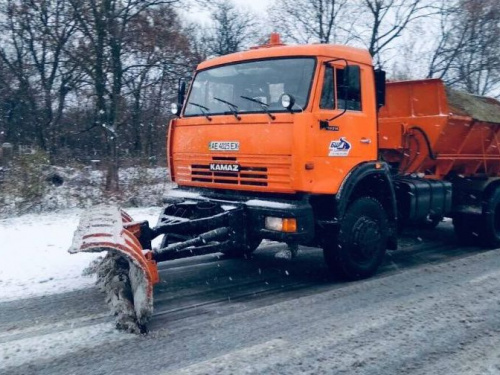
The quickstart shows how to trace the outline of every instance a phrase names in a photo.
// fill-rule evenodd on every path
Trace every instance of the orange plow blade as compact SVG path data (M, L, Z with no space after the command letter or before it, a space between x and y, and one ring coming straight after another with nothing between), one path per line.
M150 251L143 249L138 239L140 235L140 222L134 222L130 216L119 208L111 206L100 206L87 211L81 217L79 225L74 235L73 242L69 250L71 254L82 252L109 252L97 267L98 285L106 292L107 301L117 318L117 327L123 329L134 332L144 332L145 326L152 314L153 308L153 285L159 281L156 263L150 256Z

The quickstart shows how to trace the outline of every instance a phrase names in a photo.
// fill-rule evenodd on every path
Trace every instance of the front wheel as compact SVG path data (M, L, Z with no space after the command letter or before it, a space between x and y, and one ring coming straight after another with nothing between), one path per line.
M324 258L329 268L336 276L350 280L355 280L370 277L376 272L384 257L387 245L388 231L388 221L386 213L379 201L370 197L361 197L352 202L347 209L346 213L341 221L337 239L329 241L323 247Z

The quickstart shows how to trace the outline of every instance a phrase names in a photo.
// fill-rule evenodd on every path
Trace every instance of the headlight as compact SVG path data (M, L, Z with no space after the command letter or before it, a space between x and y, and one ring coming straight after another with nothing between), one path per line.
M269 217L265 217L265 228L269 230L284 232L292 233L297 231L297 223L295 218L287 218Z

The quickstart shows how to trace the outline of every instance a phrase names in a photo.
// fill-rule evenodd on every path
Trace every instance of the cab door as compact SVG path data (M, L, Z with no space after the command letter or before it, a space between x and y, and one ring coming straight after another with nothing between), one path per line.
M317 122L312 128L314 162L316 174L314 181L313 191L320 193L336 193L345 177L357 165L366 161L376 160L377 154L377 129L375 105L371 102L374 95L373 72L371 67L350 63L346 71L345 59L334 63L323 63L320 72L320 84L313 111ZM359 75L354 74L347 77L347 70L359 70Z

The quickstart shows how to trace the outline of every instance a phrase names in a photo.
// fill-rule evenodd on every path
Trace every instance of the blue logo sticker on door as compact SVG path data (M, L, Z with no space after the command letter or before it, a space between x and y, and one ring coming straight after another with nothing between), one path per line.
M351 144L347 141L345 137L340 137L340 139L331 141L329 148L329 152L328 156L336 156L343 157L348 156L349 153L351 148Z

